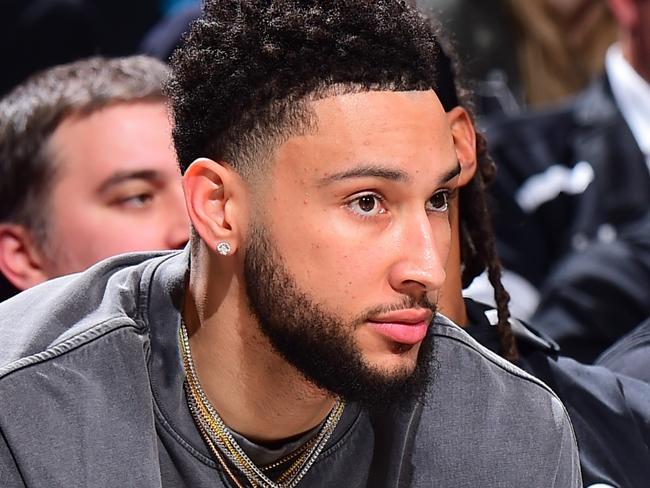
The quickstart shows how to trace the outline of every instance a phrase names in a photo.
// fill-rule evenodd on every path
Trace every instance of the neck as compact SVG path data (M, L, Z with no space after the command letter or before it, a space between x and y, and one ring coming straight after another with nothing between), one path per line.
M192 276L194 269L190 273L190 282L184 305L184 319L190 339L190 348L199 380L209 400L228 427L251 440L259 442L274 442L301 434L320 424L335 404L335 398L314 386L273 350L268 340L260 330L255 318L249 313L244 285L231 270L219 270L211 275L223 278L216 284ZM212 303L215 297L220 297L217 304Z

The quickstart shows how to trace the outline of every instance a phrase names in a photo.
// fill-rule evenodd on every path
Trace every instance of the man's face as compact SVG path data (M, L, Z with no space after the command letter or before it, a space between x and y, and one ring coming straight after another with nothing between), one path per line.
M247 289L252 311L275 348L317 385L348 398L376 401L383 393L399 394L401 387L426 378L425 354L419 353L432 317L437 291L442 286L450 239L447 198L455 189L460 168L447 118L434 92L371 92L327 98L313 103L318 128L307 135L292 138L278 147L268 176L255 187L245 263Z
M189 221L186 215L180 178L171 141L170 124L162 101L113 104L87 116L69 117L62 122L51 137L49 147L57 171L46 210L47 242L44 249L46 274L51 277L82 270L104 258L124 252L176 248L182 247L187 242Z

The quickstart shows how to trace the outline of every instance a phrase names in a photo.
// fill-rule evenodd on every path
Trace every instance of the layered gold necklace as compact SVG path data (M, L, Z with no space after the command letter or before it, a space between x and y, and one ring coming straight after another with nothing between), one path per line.
M229 465L228 461L241 473L251 487L272 488L292 488L297 486L316 460L334 431L342 415L345 405L344 401L339 399L316 434L299 448L271 464L259 468L245 453L208 399L199 382L190 350L189 339L185 325L182 323L179 332L179 341L186 377L184 385L191 414L208 447L224 470L238 488L245 488ZM268 476L269 472L283 467L288 466L273 482Z

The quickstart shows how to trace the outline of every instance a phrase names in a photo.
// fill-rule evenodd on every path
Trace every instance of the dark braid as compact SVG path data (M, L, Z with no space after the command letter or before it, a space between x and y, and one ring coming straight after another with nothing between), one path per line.
M497 330L499 335L502 356L513 362L519 357L515 338L510 327L509 296L501 281L501 265L496 250L496 245L487 198L486 187L494 181L497 167L488 154L486 141L481 133L476 131L477 172L470 182L459 191L461 258L463 264L462 277L462 286L466 287L487 268L488 278L493 287L498 317ZM465 108L473 119L473 113L469 92L464 88L457 75L457 66L452 47L445 44L438 61L438 94L446 111L460 105Z
M478 166L476 176L460 191L459 201L461 228L461 258L464 265L462 276L463 287L468 286L474 278L486 268L490 282L493 287L498 317L497 329L499 335L502 355L507 359L514 362L518 359L517 345L509 323L510 314L508 306L510 298L501 281L501 265L496 250L496 243L486 196L486 186L494 179L496 168L487 151L485 139L481 134L477 132L476 137L477 161Z

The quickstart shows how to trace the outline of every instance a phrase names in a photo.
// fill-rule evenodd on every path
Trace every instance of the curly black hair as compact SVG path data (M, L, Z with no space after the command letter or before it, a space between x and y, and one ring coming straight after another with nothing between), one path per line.
M439 46L433 27L418 11L402 0L205 0L201 18L194 22L182 46L171 56L172 75L167 85L174 119L173 137L182 172L197 157L209 157L227 162L244 175L256 166L271 143L305 128L309 121L302 101L337 94L374 89L419 90L436 89L435 64Z

